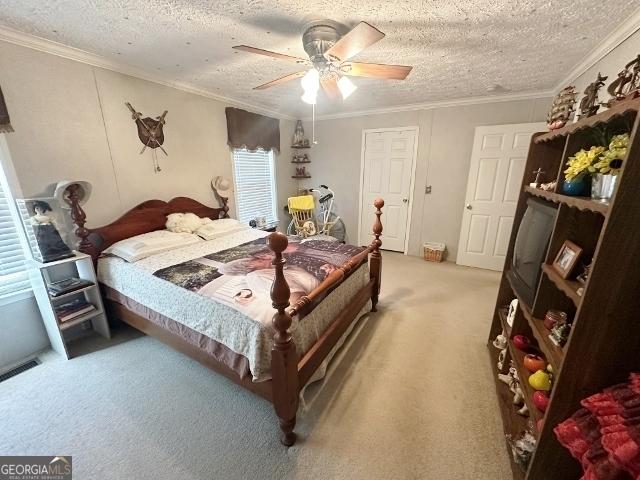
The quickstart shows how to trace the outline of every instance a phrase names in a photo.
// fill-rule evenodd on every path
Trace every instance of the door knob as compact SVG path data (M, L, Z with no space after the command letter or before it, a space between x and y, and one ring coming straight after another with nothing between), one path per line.
M408 203L408 198L404 198L402 199L403 203Z
M472 205L470 204L466 204L465 208L468 210L472 210Z

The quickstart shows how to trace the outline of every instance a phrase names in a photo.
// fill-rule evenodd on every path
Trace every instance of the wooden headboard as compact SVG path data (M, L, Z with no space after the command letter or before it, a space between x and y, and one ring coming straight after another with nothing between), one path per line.
M68 199L71 206L71 215L77 227L76 234L80 239L79 251L91 255L95 263L100 254L108 247L121 240L145 233L164 229L167 215L174 213L193 213L201 217L208 217L214 220L222 218L228 218L228 207L226 198L221 198L223 207L217 208L212 208L188 197L177 197L167 202L160 200L149 200L138 205L110 224L96 228L88 229L84 227L86 220L86 215L79 204L77 192L71 186Z

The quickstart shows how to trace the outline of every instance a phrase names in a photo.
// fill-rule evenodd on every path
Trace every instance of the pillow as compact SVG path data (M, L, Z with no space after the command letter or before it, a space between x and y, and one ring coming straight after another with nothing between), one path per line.
M167 216L166 228L171 232L180 233L193 233L202 225L212 222L211 218L201 218L193 213L174 213Z
M205 240L212 240L228 234L246 230L251 228L250 226L234 219L219 219L203 225L196 230L194 233Z
M103 253L117 256L129 262L135 262L155 254L164 252L169 250L194 244L201 241L198 236L188 233L176 233L165 230L159 230L135 236L118 242L106 249Z

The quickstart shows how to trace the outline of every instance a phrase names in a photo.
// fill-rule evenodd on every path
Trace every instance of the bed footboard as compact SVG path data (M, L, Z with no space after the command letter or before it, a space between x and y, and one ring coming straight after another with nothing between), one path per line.
M374 201L376 219L373 226L374 239L368 247L329 275L317 288L302 298L288 310L290 294L290 290L284 275L285 260L282 255L288 244L287 237L281 233L272 233L267 240L268 247L274 252L275 277L271 290L272 305L276 310L272 320L272 325L275 331L271 362L272 383L274 408L279 419L282 443L287 446L294 445L296 438L294 431L300 390L336 344L368 299L372 300L372 311L376 311L380 289L382 262L380 248L382 243L380 239L383 228L380 219L384 202L381 198ZM292 323L292 317L326 293L366 261L369 257L370 280L352 301L351 305L337 317L329 328L310 349L301 361L289 330Z

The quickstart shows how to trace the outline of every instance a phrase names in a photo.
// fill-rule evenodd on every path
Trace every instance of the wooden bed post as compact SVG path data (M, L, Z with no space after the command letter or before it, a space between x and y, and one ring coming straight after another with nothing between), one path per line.
M293 431L296 421L296 417L299 401L298 374L298 355L289 329L292 323L292 317L285 311L289 304L290 290L284 275L283 269L285 262L282 253L288 246L288 239L283 233L275 232L268 236L267 243L276 256L272 263L275 267L275 278L271 290L271 297L273 306L277 311L272 318L272 325L275 331L271 363L273 398L274 407L279 419L280 427L282 431L281 442L287 446L295 444L296 436Z
M227 197L223 197L219 196L216 192L216 195L221 203L221 207L222 211L220 217L221 218L229 218L228 213L229 210L228 199Z
M382 259L380 249L382 243L380 239L383 229L380 217L381 217L382 213L381 209L384 205L384 199L379 198L374 201L376 219L375 219L373 226L373 231L375 238L371 245L375 248L371 254L370 265L370 278L375 280L372 292L372 311L376 313L381 281Z
M86 215L79 202L79 196L78 191L81 187L77 184L72 184L67 187L68 196L66 200L69 204L71 208L71 217L74 223L77 227L75 233L80 240L78 250L93 257L95 263L96 257L95 250L92 243L88 239L90 232L85 226L86 220Z

